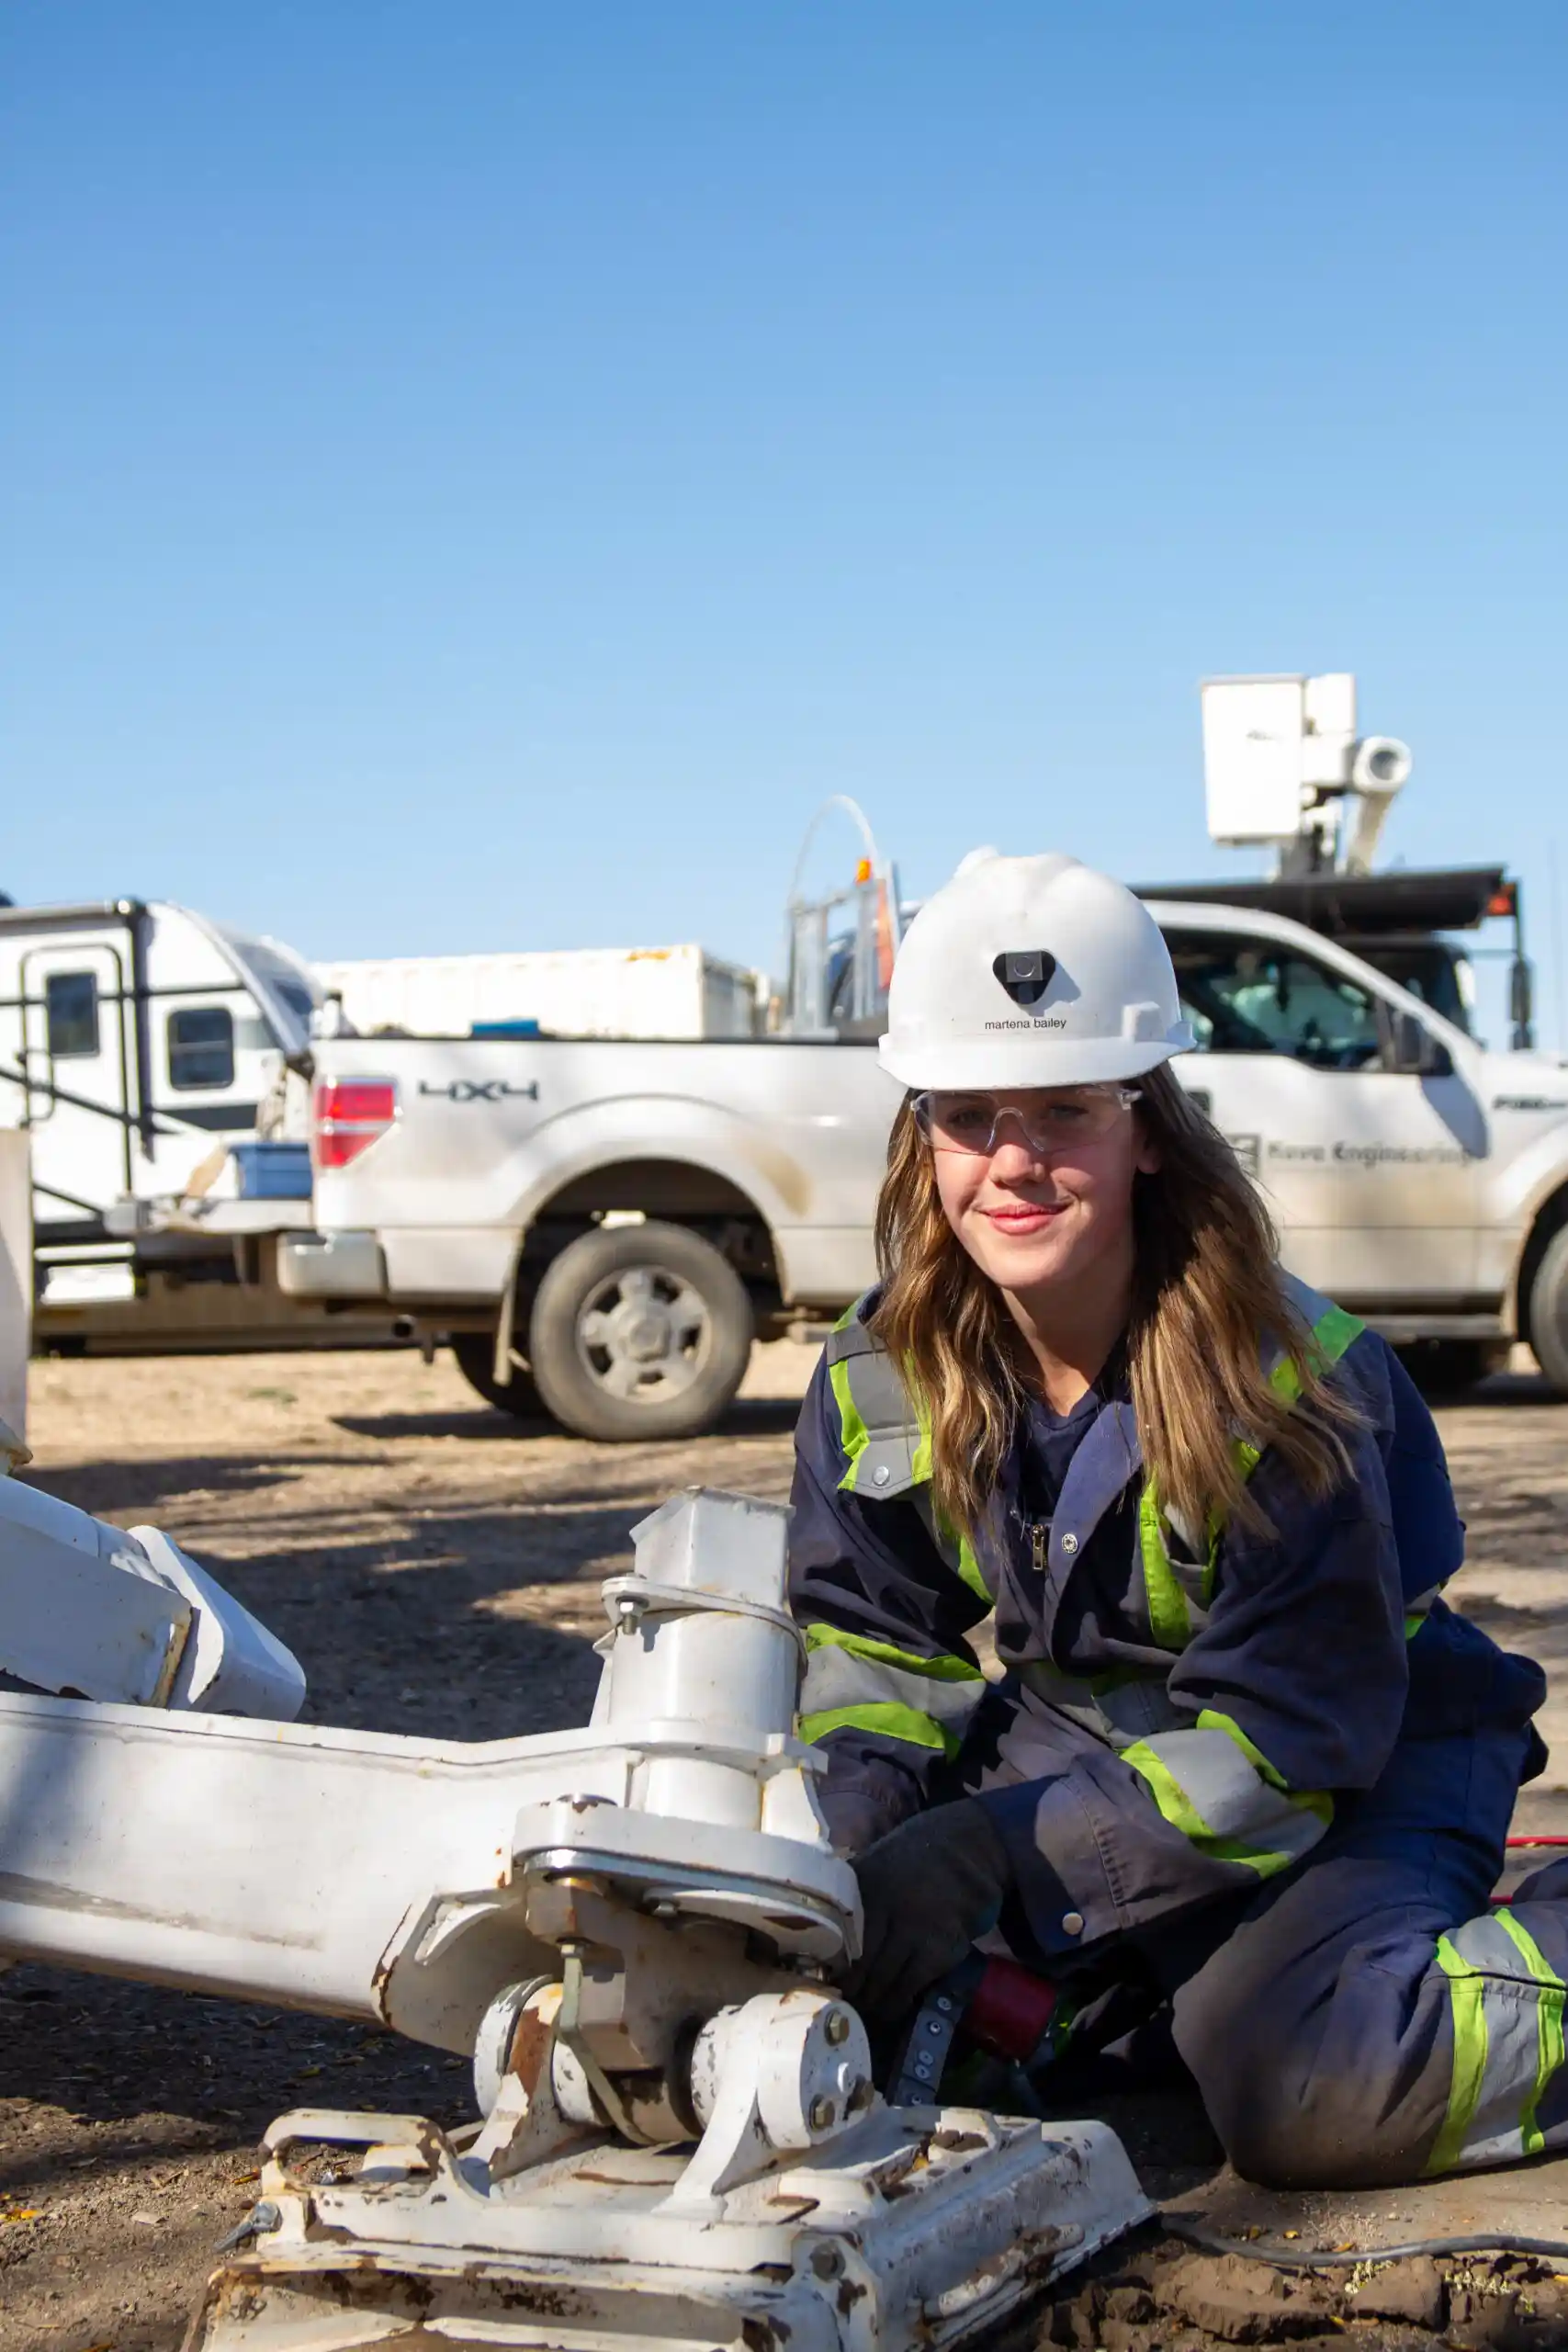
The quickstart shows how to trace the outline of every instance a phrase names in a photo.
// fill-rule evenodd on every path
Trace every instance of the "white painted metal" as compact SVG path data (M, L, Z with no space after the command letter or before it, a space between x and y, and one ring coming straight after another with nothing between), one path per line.
M33 1295L31 1191L29 1139L25 1130L0 1128L0 1420L19 1437L25 1437L27 1427L28 1365L30 1352Z
M1147 2209L1119 2146L1100 2127L1009 2123L965 2111L889 2111L874 2092L863 2025L822 1979L856 1943L859 1894L806 1791L819 1760L792 1737L798 1649L783 1611L786 1511L743 1498L698 1493L662 1507L637 1530L638 1573L609 1582L602 1699L589 1730L473 1749L129 1707L0 1695L0 1951L388 2020L422 2040L473 2052L489 2120L453 2142L419 2119L306 2114L273 2127L251 2252L217 2280L191 2341L214 2352L344 2352L411 2328L460 2346L761 2345L881 2352L967 2339ZM220 1689L199 1623L225 1598L166 1541L145 1530L109 1566L126 1589L193 1604L175 1668L188 1690ZM109 1531L59 1504L0 1521L96 1569ZM288 2150L313 2138L367 2151L352 2180L298 2177ZM710 1643L719 1631L737 1662L721 1695Z
M0 1673L41 1690L141 1707L232 1713L289 1721L297 1714L306 1690L303 1674L290 1653L221 1588L155 1528L120 1530L7 1475L0 1475ZM0 1438L0 1474L9 1469L17 1453Z
M724 2195L720 2220L682 2209L684 2150L631 2150L605 2141L498 2183L422 2119L303 2112L280 2119L268 2136L258 2211L272 2223L254 2249L220 2274L188 2340L193 2352L350 2352L422 2327L434 2342L589 2352L743 2346L753 2352L945 2352L984 2335L1058 2276L1152 2212L1122 2149L1104 2124L1017 2121L960 2108L892 2110L878 2103L854 2126L807 2149L776 2151L773 2165ZM290 2162L291 2152L321 2143L366 2151L358 2178L340 2186L309 2185Z
M711 1727L692 1713L628 1718L575 1732L479 1746L413 1738L0 1694L0 1789L28 1792L0 1833L0 1951L390 2022L414 2038L467 2052L495 1994L553 1961L523 1919L526 1871L550 1857L581 1855L649 1899L765 1927L783 1949L836 1952L857 1930L853 1872L833 1856L804 1784L821 1760L792 1737L794 1684L773 1683L771 1712ZM784 1511L726 1498L742 1585L731 1623L741 1643L750 1638L761 1531L766 1531L774 1608L783 1596ZM606 1679L626 1683L615 1653L681 1648L686 1618L660 1593L648 1610L617 1608ZM695 1702L703 1685L678 1671L662 1685L671 1704ZM652 1522L657 1557L670 1559L670 1507ZM693 1587L690 1614L707 1623L713 1593ZM710 1515L716 1498L677 1508ZM735 1796L742 1781L750 1792L743 1820ZM646 1813L650 1791L670 1811Z
M894 2352L966 2342L1150 2209L1115 2138L1100 2125L1043 2126L958 2109L889 2110L874 2090L864 2027L822 1978L853 1945L859 1916L852 1871L833 1858L803 1782L813 1759L790 1738L798 1653L782 1614L785 1511L742 1498L701 1493L669 1503L637 1529L637 1575L610 1580L604 1683L592 1729L504 1750L512 1799L526 1794L530 1766L560 1793L522 1809L482 1864L450 1854L412 1898L373 1974L374 1998L404 2030L473 2045L486 2122L450 2140L423 2119L322 2112L285 2116L269 2132L251 2245L214 2282L188 2342L201 2352L348 2352L420 2328L423 2340L588 2352L729 2345L816 2352ZM383 1859L389 1823L365 1809L389 1758L356 1784L352 1816L311 1793L305 1805L355 1826L337 1878L362 1897ZM716 1702L707 1634L725 1623L736 1649L751 1651L710 1721L687 1712ZM317 1908L295 1887L260 1908L275 1934ZM353 2152L347 2167L296 2169L292 2151L315 2142ZM296 1831L305 1826L274 1747L273 1805ZM582 2008L586 1947L602 2004L619 1983L624 2008ZM649 2104L648 2062L661 2050L670 2105ZM633 2069L616 2084L604 2070L619 2034Z
M1276 848L1281 873L1330 868L1354 873L1368 873L1390 808L1412 770L1410 749L1394 738L1377 736L1358 741L1356 678L1348 673L1314 676L1251 676L1206 679L1201 688L1208 829L1213 841L1232 845L1267 844Z
M1296 837L1301 822L1302 745L1304 735L1303 680L1300 676L1208 679L1201 686L1207 820L1211 840L1238 846Z

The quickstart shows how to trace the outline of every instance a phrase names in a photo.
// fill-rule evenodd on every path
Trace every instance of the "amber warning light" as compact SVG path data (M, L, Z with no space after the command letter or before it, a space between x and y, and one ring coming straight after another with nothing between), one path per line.
M1490 916L1514 916L1517 912L1517 885L1507 882L1495 891L1487 901L1485 912Z

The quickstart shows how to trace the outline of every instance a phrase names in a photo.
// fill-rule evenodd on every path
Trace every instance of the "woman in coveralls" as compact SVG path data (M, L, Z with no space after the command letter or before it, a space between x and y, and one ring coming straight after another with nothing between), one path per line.
M1278 2186L1370 2185L1509 2160L1568 2142L1562 2014L1568 1960L1568 1863L1536 1874L1504 1910L1488 1907L1518 1785L1541 1769L1542 1673L1449 1610L1439 1593L1462 1559L1462 1532L1432 1419L1386 1343L1280 1269L1268 1216L1228 1148L1166 1068L1190 1045L1165 941L1137 899L1069 858L975 855L916 917L895 968L882 1062L909 1091L895 1124L876 1225L881 1280L834 1332L810 1388L798 1430L790 1589L808 1651L801 1731L828 1758L822 1795L836 1842L857 1860L867 1939L847 1988L886 2032L981 1939L1060 1986L1054 2032L1066 2051L1101 2048L1159 2010L1237 2170ZM987 1683L966 1637L989 1615L1004 1680Z

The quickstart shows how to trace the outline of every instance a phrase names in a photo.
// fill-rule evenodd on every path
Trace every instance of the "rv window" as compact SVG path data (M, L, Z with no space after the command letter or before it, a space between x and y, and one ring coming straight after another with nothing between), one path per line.
M166 1025L170 1086L184 1091L223 1089L234 1081L234 1035L232 1015L226 1007L187 1007L171 1012Z
M91 971L51 974L45 979L45 995L48 1048L51 1059L93 1057L100 1050L97 981Z

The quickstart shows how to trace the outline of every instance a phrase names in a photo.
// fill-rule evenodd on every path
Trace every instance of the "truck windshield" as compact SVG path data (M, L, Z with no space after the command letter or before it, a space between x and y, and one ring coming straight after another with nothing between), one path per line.
M1461 951L1438 939L1396 940L1359 937L1341 943L1468 1035L1472 1033L1470 967Z

